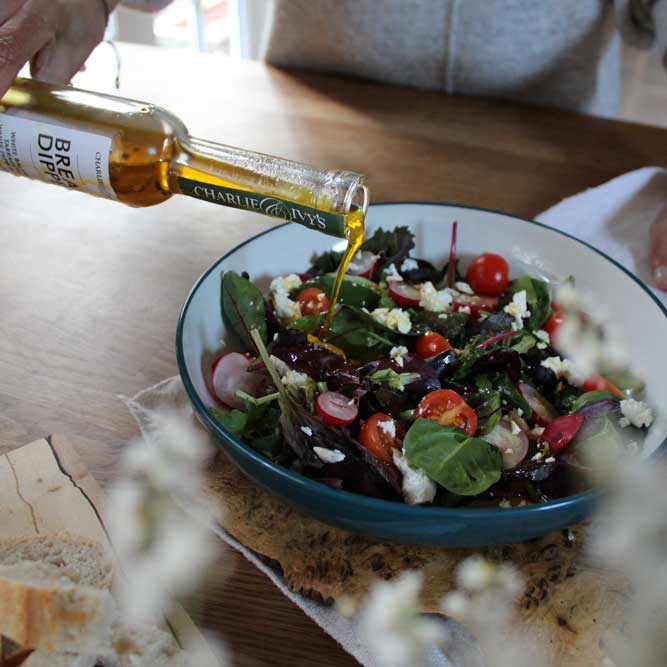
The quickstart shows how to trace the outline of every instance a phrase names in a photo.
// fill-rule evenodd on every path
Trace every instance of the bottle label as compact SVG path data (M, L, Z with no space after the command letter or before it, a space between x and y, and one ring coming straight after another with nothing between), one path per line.
M109 157L111 146L111 138L107 136L76 130L43 122L37 118L20 117L14 113L0 114L0 169L14 174L107 198L116 199L116 195L111 187L109 175Z
M314 230L340 238L345 237L345 216L341 214L331 213L279 198L261 195L248 191L215 185L190 179L179 177L178 181L182 194L206 201L229 207L256 212L300 224Z

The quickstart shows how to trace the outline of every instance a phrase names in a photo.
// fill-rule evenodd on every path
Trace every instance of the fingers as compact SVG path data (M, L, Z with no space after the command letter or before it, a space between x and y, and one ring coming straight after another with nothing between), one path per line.
M12 16L23 6L24 2L23 0L3 0L0 3L0 24L4 23Z
M654 283L659 289L667 291L667 205L658 214L650 230L651 256L651 264Z
M67 83L82 67L93 49L103 39L105 27L105 13L100 2L90 2L90 0L69 0L67 3L63 2L58 31L55 40L40 51L31 63L33 77L52 83Z
M27 62L46 45L54 40L57 23L57 11L54 3L41 0L23 0L20 8L5 21L0 27L0 97L4 94L22 67Z

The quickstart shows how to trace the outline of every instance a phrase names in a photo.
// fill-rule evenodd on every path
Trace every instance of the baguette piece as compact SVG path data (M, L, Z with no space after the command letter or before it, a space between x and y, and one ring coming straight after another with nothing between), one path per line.
M116 609L115 602L108 591L73 583L66 575L64 568L51 564L32 561L25 561L10 565L0 565L0 633L25 648L41 649L50 652L57 650L68 650L85 653L99 645L108 643L111 625Z
M110 589L112 582L112 565L99 544L87 539L74 537L66 533L59 533L52 535L40 535L31 537L0 540L0 565L11 565L26 561L41 562L57 566L72 583L103 589Z

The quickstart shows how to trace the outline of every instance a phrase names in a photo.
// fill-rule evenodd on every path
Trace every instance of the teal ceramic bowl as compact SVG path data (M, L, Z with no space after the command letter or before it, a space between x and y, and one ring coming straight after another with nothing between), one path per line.
M225 270L246 271L261 285L267 286L272 277L306 269L311 255L337 246L335 240L288 223L269 230L234 248L204 273L187 298L178 323L176 345L180 375L199 420L213 434L229 458L257 485L306 513L326 523L381 540L393 542L468 547L528 540L578 522L590 512L601 492L592 491L540 505L508 509L464 509L411 506L332 489L267 460L228 433L209 416L208 408L215 404L209 387L211 363L225 348L225 331L220 312L220 276ZM664 372L664 343L667 338L667 311L646 286L614 261L583 242L538 223L494 211L444 204L422 203L391 203L371 205L368 217L369 231L409 224L416 236L415 256L443 263L448 253L452 221L459 221L458 248L465 268L465 260L488 250L507 257L513 275L530 274L557 282L572 274L580 287L594 294L612 313L622 307L624 318L616 318L617 333L632 342L637 369L647 381L647 397L653 406L667 405L667 376ZM667 423L660 419L652 426L645 451L657 451L667 434Z

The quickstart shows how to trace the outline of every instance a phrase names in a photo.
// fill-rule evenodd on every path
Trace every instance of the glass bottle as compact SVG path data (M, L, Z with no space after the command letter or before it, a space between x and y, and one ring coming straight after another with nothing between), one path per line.
M177 193L226 206L253 211L283 219L338 237L349 237L350 227L364 217L368 203L368 193L363 175L347 171L324 171L295 162L193 138L178 117L154 105L63 86L55 86L19 77L0 101L0 170L118 201L138 207L160 204Z

